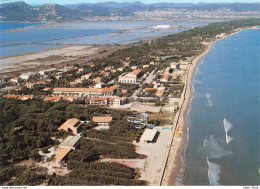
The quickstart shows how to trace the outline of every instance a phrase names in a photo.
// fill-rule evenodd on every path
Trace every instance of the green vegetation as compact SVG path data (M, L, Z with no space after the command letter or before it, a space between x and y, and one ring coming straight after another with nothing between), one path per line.
M136 158L141 156L135 152L135 146L129 142L136 140L140 137L143 131L130 126L125 117L132 114L127 111L119 111L107 110L99 106L81 106L83 105L62 101L57 103L44 101L36 99L24 101L10 99L0 98L0 150L0 163L1 168L0 175L0 183L9 182L9 184L26 185L31 185L47 179L50 180L50 184L56 185L60 184L60 179L68 185L98 185L101 183L108 184L137 185L144 184L144 182L134 180L136 174L134 170L122 165L127 171L122 171L117 174L124 176L117 177L113 176L113 168L120 165L106 165L109 163L96 163L95 160L98 160L101 156L105 157L124 158ZM30 158L36 161L41 161L41 157L36 150L41 149L46 152L48 147L59 143L55 140L50 137L63 138L69 134L63 131L57 131L58 127L68 119L75 117L81 120L92 120L92 116L98 116L110 113L114 119L110 124L110 130L98 131L93 129L87 130L92 127L91 123L87 125L83 128L83 135L90 138L83 138L79 149L72 152L69 156L69 162L74 162L81 163L86 170L82 173L88 173L81 176L87 180L79 182L79 179L73 178L79 170L70 166L73 171L70 175L64 177L51 177L33 171L33 169L13 166L16 163ZM101 168L90 173L92 165ZM104 173L105 180L101 179ZM16 178L12 182L11 177L12 177ZM131 175L126 177L127 173ZM47 160L51 161L52 157ZM104 169L103 165L108 168Z

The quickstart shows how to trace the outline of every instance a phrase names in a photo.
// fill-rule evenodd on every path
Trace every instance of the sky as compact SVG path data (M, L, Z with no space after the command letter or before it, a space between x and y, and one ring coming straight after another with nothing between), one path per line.
M246 3L253 3L260 2L260 0L140 0L141 2L146 4L163 2L180 3L198 3L202 2L207 3L231 3L235 2ZM38 4L53 3L63 5L61 4L66 4L85 3L94 3L111 1L118 2L134 2L139 0L72 0L74 1L68 0L23 0L25 3L30 4L34 4L32 5ZM19 0L0 0L0 3L14 2Z

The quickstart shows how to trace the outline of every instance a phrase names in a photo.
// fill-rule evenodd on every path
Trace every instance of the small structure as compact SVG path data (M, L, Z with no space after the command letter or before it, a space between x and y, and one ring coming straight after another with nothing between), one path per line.
M106 117L104 116L101 116L97 117L93 117L92 121L98 126L98 129L109 129L109 122L112 121L113 118L110 116Z
M49 96L51 97L46 96L44 99L44 101L50 101L57 102L63 98L59 96Z
M157 130L151 129L145 129L144 133L143 134L140 139L140 143L145 144L151 142L153 142L155 137L157 134Z
M91 73L81 76L81 79L86 80L90 78L92 74Z
M31 95L23 95L25 96L20 96L16 99L20 100L24 100L33 99L33 96Z
M29 79L37 74L36 72L30 72L26 73L22 73L19 77L24 80L28 80Z
M98 82L100 83L95 83L97 84L93 87L96 88L102 88L106 85L102 82Z
M67 161L68 155L71 150L71 148L65 148L67 149L62 149L58 150L58 151L52 162L52 167L61 168L67 167Z
M64 100L72 102L78 100L78 98L77 97L69 96L67 97L62 97L62 100Z
M157 92L155 94L156 96L161 97L164 95L165 91L166 90L162 90L161 89L157 90Z
M19 83L17 82L22 81L22 78L18 77L15 77L10 80L10 81L14 83Z
M163 82L168 82L169 78L169 75L167 74L166 73L160 81Z
M35 84L37 83L28 83L28 82L24 85L28 88L32 88L37 85Z
M93 79L94 84L95 83L99 83L102 82L102 78L101 77L97 77Z
M179 69L180 65L179 63L171 63L171 68L174 69Z
M69 136L63 140L62 143L59 144L59 148L62 149L70 149L75 150L79 144L81 137L82 136Z
M56 68L50 68L50 69L39 71L38 73L43 76L46 75L47 75L52 72L56 71Z
M72 133L76 135L81 131L82 127L82 123L80 122L81 121L75 118L73 118L66 121L66 122L61 125L58 129L59 130L71 131Z
M17 99L19 96L18 95L10 94L11 95L7 94L2 97L4 97L10 99L8 98L12 98Z

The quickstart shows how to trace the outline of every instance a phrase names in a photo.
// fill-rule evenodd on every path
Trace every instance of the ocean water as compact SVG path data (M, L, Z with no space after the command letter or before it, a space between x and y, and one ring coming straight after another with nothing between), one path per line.
M259 171L260 165L260 118L260 52L260 29L252 30L248 29L231 36L216 43L208 54L201 60L193 77L192 84L194 95L191 101L191 109L187 113L187 124L189 131L189 136L188 145L185 154L184 173L182 176L182 183L176 184L191 185L260 185Z
M45 24L43 23L27 23L11 22L0 22L0 31L2 31L12 29L25 28L23 27L35 26Z
M180 32L186 29L180 28L158 29L154 29L153 26L166 24L174 27L178 26L187 27L198 26L210 23L209 21L142 21L130 22L124 21L126 22L92 22L68 23L48 24L40 25L43 23L20 23L10 22L0 23L0 57L16 55L27 53L36 52L53 48L61 47L65 45L90 44L126 44L138 42L152 37L163 36ZM27 27L30 26L36 26L34 27L30 27L23 30L8 31L8 29L13 29Z

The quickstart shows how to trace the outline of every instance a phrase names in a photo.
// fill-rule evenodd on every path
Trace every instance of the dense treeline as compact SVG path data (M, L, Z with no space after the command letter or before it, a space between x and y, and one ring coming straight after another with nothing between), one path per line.
M59 180L60 178L63 184L70 185L88 185L111 184L140 185L144 181L135 181L135 171L125 166L124 165L121 172L110 170L114 167L122 165L112 164L112 168L108 165L103 163L95 163L101 156L115 158L135 158L141 156L135 152L135 146L129 142L136 140L140 137L143 131L135 129L127 122L125 117L132 114L128 111L122 111L108 110L99 106L85 106L69 102L63 101L55 103L36 99L24 101L12 99L0 98L0 163L1 168L0 175L0 183L9 182L12 176L17 178L8 184L27 185L32 185L44 180L51 179L45 174L40 174L24 167L11 166L16 162L30 158L36 161L41 161L41 158L37 150L59 143L50 137L62 138L69 134L63 131L57 131L58 127L68 119L75 117L81 120L92 120L92 116L99 116L109 113L114 119L110 124L110 130L99 131L91 129L92 123L85 126L83 132L83 136L88 136L90 139L83 138L79 149L72 152L69 156L69 169L73 169L73 175L62 177L50 177L55 179L50 182L55 185L61 184ZM90 167L98 167L94 172L81 175L86 180L82 181L76 178L72 179L72 176L79 172L79 168L73 168L77 164L84 163L85 169L93 169ZM106 165L107 169L99 165ZM107 179L102 181L101 176Z
M11 161L26 159L30 157L34 157L38 160L39 156L33 151L38 148L42 148L55 143L50 137L54 136L61 137L65 132L58 132L58 127L67 120L74 117L83 120L90 120L93 116L103 114L101 113L106 113L106 110L98 106L92 106L84 107L81 105L75 104L68 102L61 102L57 103L44 101L35 99L31 100L23 101L18 100L1 98L0 101L0 141L1 139L0 147L1 149L0 154L4 159L8 159Z
M75 161L70 161L68 167L68 168L72 170L69 174L63 177L58 176L50 179L49 185L128 185L126 186L135 185L146 185L145 181L139 180L133 180L136 176L135 170L124 165L119 164L115 163L86 163Z

